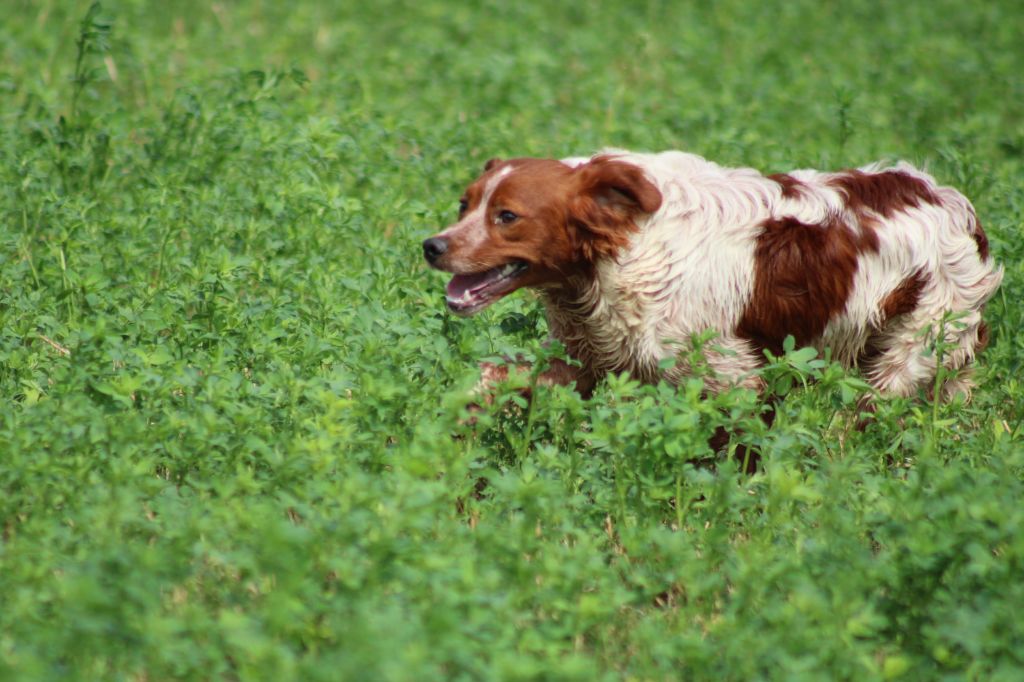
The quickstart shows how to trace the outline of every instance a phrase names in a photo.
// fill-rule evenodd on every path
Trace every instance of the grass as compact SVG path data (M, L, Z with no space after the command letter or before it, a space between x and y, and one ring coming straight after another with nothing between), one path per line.
M0 41L0 490L0 678L17 680L880 679L1019 679L1024 669L1024 426L1022 307L1024 194L1024 16L1014 2L697 2L663 3L230 2L111 0L97 10L78 0L8 0ZM972 403L935 406L926 397L882 402L876 423L862 433L849 428L861 384L856 376L795 349L764 370L786 398L770 431L758 424L759 399L739 391L702 401L698 379L675 390L611 377L587 403L566 389L539 390L527 412L497 407L473 428L460 422L479 361L507 352L545 359L545 324L533 298L522 293L469 320L443 310L443 277L422 266L418 243L452 218L460 190L490 156L581 154L605 146L686 150L768 171L858 165L888 156L917 162L972 197L1008 275L986 314L993 331ZM743 427L765 454L762 472L749 477L705 450L706 437L719 425Z

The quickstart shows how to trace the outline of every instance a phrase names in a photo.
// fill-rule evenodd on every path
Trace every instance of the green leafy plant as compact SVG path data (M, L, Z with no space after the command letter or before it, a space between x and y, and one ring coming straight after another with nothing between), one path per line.
M42 2L14 0L0 28L0 491L0 678L21 680L930 679L1019 679L1024 664L1019 604L1024 603L1024 416L1021 222L1024 218L1019 121L1020 12L1010 3L778 3L384 3ZM586 402L570 388L537 386L536 372L563 355L533 295L520 292L474 318L456 318L443 309L444 278L422 264L418 243L454 217L454 199L488 157L581 154L606 146L683 149L769 171L906 157L971 195L1007 278L984 314L992 332L971 402L872 398L873 416L862 426L863 377L790 342L758 372L773 394L774 423L763 423L768 397L739 389L708 395L703 351L716 343L712 334L685 341L675 362L689 371L678 387L610 376ZM519 355L535 366L498 388L494 404L468 417L481 360ZM724 453L707 446L719 428L729 434ZM744 474L744 451L760 455L757 473ZM949 353L939 330L934 353Z

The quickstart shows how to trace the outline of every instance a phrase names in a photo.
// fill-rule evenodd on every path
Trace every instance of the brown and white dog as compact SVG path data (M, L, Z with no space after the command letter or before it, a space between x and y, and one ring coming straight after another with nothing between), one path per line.
M844 366L857 366L882 394L909 395L934 382L937 355L929 350L940 321L949 314L955 319L944 326L945 368L963 370L988 340L981 310L1001 282L1003 271L989 256L988 242L970 202L956 190L938 185L932 177L906 164L829 173L807 170L766 176L752 169L724 168L695 155L678 152L653 154L607 151L589 158L491 160L461 198L458 222L423 243L424 255L431 266L455 274L447 286L447 306L458 315L470 315L523 286L541 291L551 332L582 366L557 365L541 380L575 384L586 395L606 372L627 372L641 381L679 380L688 370L678 365L663 375L660 361L675 357L690 335L711 329L717 331L716 349L707 351L711 391L733 384L761 388L755 370L764 363L764 348L780 355L787 334L800 346L827 347ZM942 390L946 397L971 390L969 371L954 373Z

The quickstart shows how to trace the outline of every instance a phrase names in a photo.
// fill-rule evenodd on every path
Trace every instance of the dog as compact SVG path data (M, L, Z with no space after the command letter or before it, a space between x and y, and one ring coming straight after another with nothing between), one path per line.
M472 315L519 288L536 288L545 304L550 332L579 364L557 363L540 377L541 383L574 384L585 397L606 374L624 372L643 382L677 382L692 371L683 363L664 369L693 335L712 329L718 334L713 347L706 348L707 390L718 391L729 385L763 389L757 370L767 361L765 351L781 356L786 336L793 336L797 347L813 346L847 367L856 367L881 395L909 396L934 385L939 359L948 371L941 397L971 393L970 364L989 338L981 312L1002 281L1003 269L990 257L988 239L969 200L908 163L831 172L804 170L768 175L749 168L725 168L694 154L672 151L652 154L610 150L592 156L559 160L534 158L492 159L459 200L458 221L421 245L429 266L453 274L446 290L447 307L457 315ZM483 366L485 383L505 379L506 367ZM939 337L945 344L941 355L930 349Z

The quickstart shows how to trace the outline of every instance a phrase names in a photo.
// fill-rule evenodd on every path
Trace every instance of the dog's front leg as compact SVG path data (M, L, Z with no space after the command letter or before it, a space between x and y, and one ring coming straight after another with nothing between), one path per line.
M531 399L533 386L566 386L576 382L576 389L585 398L589 398L596 382L587 372L559 358L551 358L547 369L539 373L531 386L521 389L520 393L527 399ZM509 360L507 364L499 364L488 362L480 363L481 379L474 391L487 404L493 402L494 389L498 384L507 380L511 367L520 373L529 374L532 370L532 363L517 359L515 361Z

